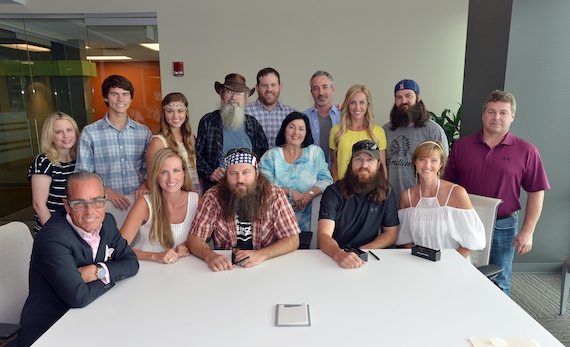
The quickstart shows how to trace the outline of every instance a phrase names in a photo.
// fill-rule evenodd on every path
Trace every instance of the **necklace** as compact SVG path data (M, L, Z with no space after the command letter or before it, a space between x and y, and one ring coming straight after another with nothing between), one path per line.
M292 164L299 159L302 154L302 148L298 154L293 154L289 151L283 151L284 155L284 158L287 162Z

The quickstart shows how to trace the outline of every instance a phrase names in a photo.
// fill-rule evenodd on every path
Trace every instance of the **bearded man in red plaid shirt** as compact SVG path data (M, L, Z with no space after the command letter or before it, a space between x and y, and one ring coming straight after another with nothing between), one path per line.
M291 252L298 248L300 230L292 208L284 192L278 187L271 184L259 171L257 167L258 159L252 151L246 148L238 148L228 151L225 157L226 174L220 183L206 192L200 202L198 210L191 226L187 244L191 253L207 262L209 268L215 271L230 270L235 264L248 268L259 264L265 260ZM232 250L232 260L221 254L214 252L206 242L211 239L215 249Z

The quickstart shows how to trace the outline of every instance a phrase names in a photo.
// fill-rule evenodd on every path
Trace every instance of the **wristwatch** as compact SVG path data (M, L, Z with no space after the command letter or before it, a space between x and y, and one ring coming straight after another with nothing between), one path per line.
M312 200L314 198L315 194L312 190L308 190L310 191L308 192Z
M97 279L100 280L106 277L107 272L105 268L100 264L96 264L97 269L96 274Z

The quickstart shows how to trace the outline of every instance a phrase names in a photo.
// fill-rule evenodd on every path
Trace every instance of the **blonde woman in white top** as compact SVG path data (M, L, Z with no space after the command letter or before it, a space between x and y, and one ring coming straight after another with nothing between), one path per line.
M419 184L404 191L400 198L400 209L398 213L400 221L399 236L396 244L410 247L414 244L434 249L455 249L466 259L472 251L483 249L486 244L484 227L478 215L471 204L468 194L463 187L439 178L444 168L447 158L441 143L434 141L424 141L418 145L412 157L419 180Z
M178 148L165 148L157 151L151 161L147 182L149 186L150 194L139 198L132 207L121 229L121 234L133 248L139 260L151 260L168 264L176 262L178 258L190 255L186 244L187 236L198 206L199 198L197 192L192 192L191 184L186 164ZM138 233L138 239L133 243Z

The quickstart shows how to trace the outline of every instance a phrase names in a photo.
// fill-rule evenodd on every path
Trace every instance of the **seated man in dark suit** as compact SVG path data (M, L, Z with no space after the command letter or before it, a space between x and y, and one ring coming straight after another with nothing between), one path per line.
M66 213L54 214L44 226L41 235L36 236L31 257L29 276L29 295L23 308L21 319L22 328L18 337L18 346L29 346L54 324L70 308L80 308L87 305L113 287L116 281L135 275L139 267L136 255L121 236L112 215L105 213L105 198L102 180L96 173L80 172L69 176L66 185L67 199L63 199Z

